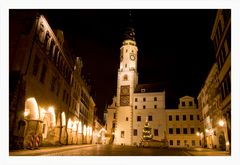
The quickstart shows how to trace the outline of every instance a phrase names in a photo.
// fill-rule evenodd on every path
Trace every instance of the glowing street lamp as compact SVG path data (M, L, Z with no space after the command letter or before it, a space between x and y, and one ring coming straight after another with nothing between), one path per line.
M223 127L224 125L224 121L223 120L219 120L218 125L219 123L219 126Z
M200 133L198 132L195 134L198 136L200 136Z

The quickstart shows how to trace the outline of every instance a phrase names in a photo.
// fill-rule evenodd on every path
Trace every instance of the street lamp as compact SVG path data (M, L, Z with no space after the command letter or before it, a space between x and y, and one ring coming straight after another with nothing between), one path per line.
M219 126L223 127L224 126L224 122L221 118L221 121L220 119L218 123L219 125Z

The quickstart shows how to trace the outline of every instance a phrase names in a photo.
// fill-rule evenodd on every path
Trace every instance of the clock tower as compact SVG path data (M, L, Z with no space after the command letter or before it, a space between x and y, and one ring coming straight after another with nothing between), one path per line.
M130 24L127 28L124 34L124 37L122 45L120 49L120 65L118 70L117 91L117 116L115 132L114 144L123 145L132 145L133 125L133 95L135 88L138 83L137 62L137 55L138 49L136 45L134 28Z

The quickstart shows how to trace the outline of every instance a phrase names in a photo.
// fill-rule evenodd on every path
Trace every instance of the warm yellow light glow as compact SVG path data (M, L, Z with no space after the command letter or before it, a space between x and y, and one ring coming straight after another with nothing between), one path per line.
M27 111L25 111L24 114L25 117L29 115L29 112Z
M83 135L86 136L87 132L86 124L85 126L84 124L83 131Z
M73 131L77 131L77 123L75 122L74 121L72 129Z
M228 140L226 143L226 146L229 146L230 144Z
M25 112L28 112L28 116L29 114L30 116L29 115L30 119L34 120L38 120L39 118L39 114L38 105L35 99L36 98L31 97L33 98L28 98L25 103Z
M63 111L61 115L62 119L62 126L66 126L66 120L65 113Z
M56 124L56 120L54 107L50 106L48 109L48 113L49 111L51 115L51 123L54 127Z
M44 120L45 114L46 114L46 110L44 108L40 108L40 120Z
M200 136L200 133L198 132L195 134L198 136Z
M219 126L223 127L224 126L224 122L225 121L221 120L218 122Z
M72 120L70 119L69 118L67 128L72 129Z
M205 132L208 133L210 131L207 129L205 129Z
M81 120L78 125L78 133L82 133L82 125Z
M90 130L89 135L92 136L92 127L90 127Z

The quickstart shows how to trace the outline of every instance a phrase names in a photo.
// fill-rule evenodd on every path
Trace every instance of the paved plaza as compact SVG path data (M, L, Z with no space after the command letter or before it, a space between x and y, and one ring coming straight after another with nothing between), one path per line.
M229 152L213 150L209 149L201 148L188 148L190 149L183 148L179 149L175 148L141 148L130 146L105 145L98 144L96 145L71 145L67 146L49 147L42 147L38 149L32 150L21 150L11 151L9 152L9 156L230 156Z

